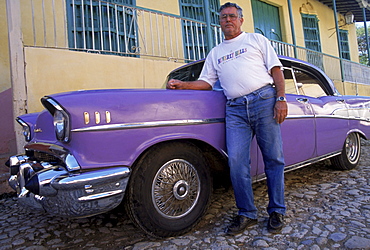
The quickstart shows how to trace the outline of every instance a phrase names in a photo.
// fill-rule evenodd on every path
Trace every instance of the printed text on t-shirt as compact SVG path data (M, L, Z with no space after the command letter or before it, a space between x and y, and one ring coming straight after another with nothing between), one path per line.
M231 53L224 56L223 56L217 60L218 64L231 60L235 58L236 58L242 54L247 52L247 48L243 48Z

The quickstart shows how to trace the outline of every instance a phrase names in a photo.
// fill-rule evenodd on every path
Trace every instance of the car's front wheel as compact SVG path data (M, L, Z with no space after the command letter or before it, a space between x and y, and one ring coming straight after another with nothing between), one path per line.
M128 188L126 195L125 206L128 213L133 222L147 233L153 236L160 237L168 237L182 234L192 229L200 219L206 210L210 199L211 191L211 178L209 170L207 166L206 160L199 149L190 143L178 142L173 142L160 145L148 151L133 168Z
M352 133L347 136L347 137L343 146L343 148L341 154L330 159L333 165L336 169L343 170L349 170L355 168L358 164L360 158L361 150L361 144L360 137L358 133Z

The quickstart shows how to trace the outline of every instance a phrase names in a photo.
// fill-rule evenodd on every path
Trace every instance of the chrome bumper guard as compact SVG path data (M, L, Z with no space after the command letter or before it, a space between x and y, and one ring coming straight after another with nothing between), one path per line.
M51 164L47 162L41 162L30 161L26 155L11 156L9 160L10 173L9 184L13 189L17 191L19 203L33 210L44 211L59 216L80 217L84 217L106 212L118 206L122 201L131 170L127 167L118 167L96 170L85 172L70 172L60 166Z

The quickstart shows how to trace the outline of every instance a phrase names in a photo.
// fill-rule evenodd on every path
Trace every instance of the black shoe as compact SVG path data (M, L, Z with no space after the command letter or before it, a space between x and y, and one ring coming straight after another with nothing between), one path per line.
M284 225L284 217L282 214L275 212L273 212L270 216L268 222L267 228L270 233L275 233L273 234L280 233Z
M243 232L246 228L251 226L257 224L257 219L252 219L245 216L239 215L237 216L236 216L230 226L226 229L226 233L229 235L235 235Z

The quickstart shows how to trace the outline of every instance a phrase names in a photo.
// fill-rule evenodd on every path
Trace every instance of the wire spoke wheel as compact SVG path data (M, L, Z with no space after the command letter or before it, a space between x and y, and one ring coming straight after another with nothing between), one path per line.
M346 137L342 150L341 154L334 156L331 160L333 167L340 170L349 170L354 168L358 165L361 153L361 144L360 137L358 133L351 133Z
M346 139L345 145L346 153L348 160L351 164L355 164L358 160L359 159L359 155L360 145L356 134L352 133Z
M169 161L169 162L162 166L155 177L152 186L152 200L157 211L165 217L170 218L179 218L187 215L198 202L200 190L200 182L198 173L194 167L187 161L180 159Z
M133 168L128 186L125 203L126 210L133 222L147 233L155 237L168 237L180 235L187 232L195 227L204 214L208 207L212 190L212 180L210 170L202 151L193 144L185 142L171 142L156 146L146 152L140 159Z

